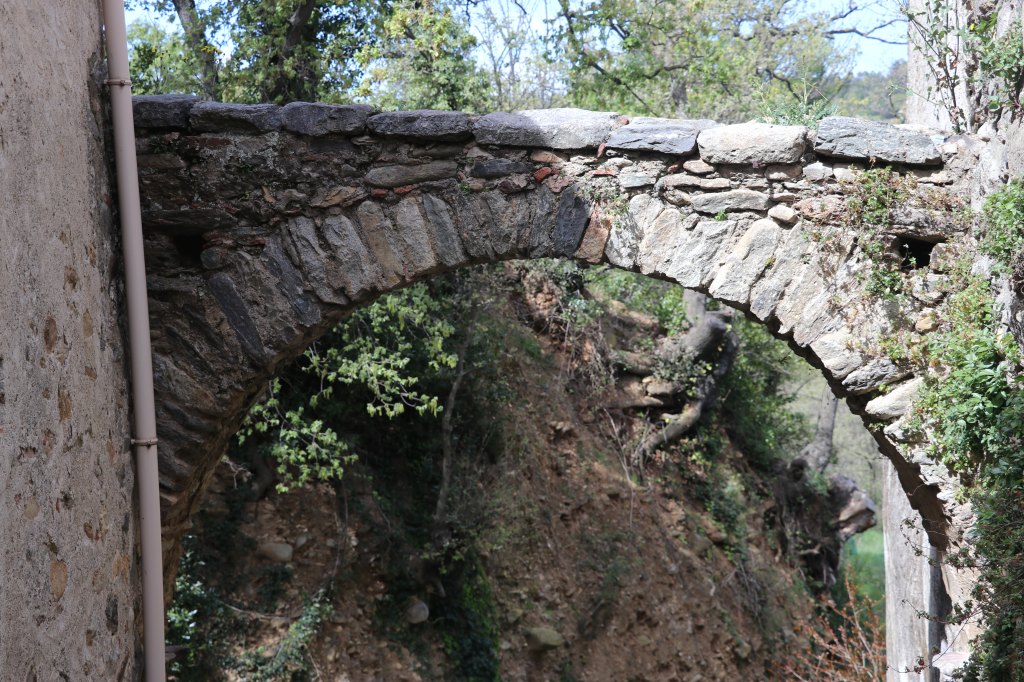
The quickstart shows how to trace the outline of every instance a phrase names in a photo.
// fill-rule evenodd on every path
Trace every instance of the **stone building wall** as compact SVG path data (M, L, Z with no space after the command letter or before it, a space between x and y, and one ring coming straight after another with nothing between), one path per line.
M129 410L120 298L120 254L111 216L112 194L104 136L107 124L99 67L102 63L100 4L94 0L3 0L0 9L0 225L0 440L0 680L118 680L136 677L137 574L132 465L129 450Z

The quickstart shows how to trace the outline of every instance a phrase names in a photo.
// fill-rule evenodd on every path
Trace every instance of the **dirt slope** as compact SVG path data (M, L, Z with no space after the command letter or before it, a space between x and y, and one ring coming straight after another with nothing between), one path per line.
M808 620L814 603L780 548L780 517L770 483L755 473L722 434L711 477L709 463L698 454L669 455L638 470L620 452L642 423L621 411L598 409L594 397L566 368L567 359L551 339L518 324L507 335L511 350L500 359L506 382L502 405L485 414L500 442L492 455L463 465L459 496L471 524L455 531L443 570L415 542L423 533L409 507L430 508L434 491L411 471L396 475L384 451L363 458L338 489L325 485L246 502L239 492L237 471L224 464L197 527L198 544L209 558L199 572L221 591L232 625L216 648L225 678L258 680L259 674L236 662L261 645L267 657L282 651L282 642L300 614L303 599L325 588L332 608L291 670L302 670L294 679L362 680L503 680L684 681L781 679L777 650L793 637L794 623ZM293 556L270 559L274 542L288 544ZM235 538L225 545L226 526Z

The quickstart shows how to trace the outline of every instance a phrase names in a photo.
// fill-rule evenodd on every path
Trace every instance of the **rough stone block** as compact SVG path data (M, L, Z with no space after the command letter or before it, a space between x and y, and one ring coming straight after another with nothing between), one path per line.
M368 184L380 187L394 188L431 180L438 180L455 177L459 165L453 161L434 161L425 164L417 165L397 165L381 166L370 169L365 176L365 180Z
M698 177L684 173L680 173L663 176L658 183L659 188L672 189L680 187L700 188L704 180Z
M768 212L769 217L773 218L783 223L792 224L796 222L799 217L796 211L792 208L783 204L779 204L772 207Z
M655 178L648 175L636 174L624 174L619 177L619 185L624 189L635 189L655 185Z
M801 175L803 170L801 166L796 164L774 164L765 169L765 175L766 179L774 181L784 181L798 179Z
M783 126L752 122L740 124L716 127L703 130L699 133L697 141L701 158L708 163L745 164L793 164L799 161L805 149L806 128L802 126Z
M235 284L227 274L217 272L208 281L209 287L225 318L232 329L242 349L249 357L258 362L264 361L267 354L256 325L251 316L248 307L240 295Z
M320 136L332 134L347 135L359 135L365 132L367 119L374 111L373 107L366 105L335 105L320 103L293 102L284 106L281 111L283 128L289 132L310 136Z
M891 392L873 399L864 407L867 414L878 419L887 420L896 419L908 412L923 383L923 379L919 377L905 382L894 388Z
M574 254L580 244L589 217L590 207L587 201L577 195L575 188L570 188L561 193L556 219L553 240L556 253L567 256Z
M380 267L363 242L355 226L349 218L343 215L327 216L324 221L323 228L324 237L331 250L333 258L341 264L339 270L343 273L345 290L350 299L357 300L376 290L384 289L383 275Z
M707 163L700 159L693 159L688 161L684 162L683 167L684 170L690 173L701 175L710 173L715 170L714 166Z
M193 95L175 94L167 95L149 95L133 97L133 110L134 124L136 128L176 129L181 130L187 129L189 125L189 115L192 107L202 100Z
M702 130L717 125L714 121L703 119L695 120L641 117L633 119L630 123L615 130L606 143L607 147L613 149L651 151L669 154L686 155L691 153L696 145L697 134Z
M529 173L534 170L534 166L525 162L512 161L507 159L495 158L477 160L472 167L469 174L472 177L491 179L518 173Z
M706 214L714 215L721 212L744 211L764 211L770 206L770 197L763 193L745 189L738 189L724 192L695 195L691 195L691 203L695 211Z
M501 146L534 147L545 147L557 150L595 148L605 142L617 122L618 114L607 112L596 112L567 108L558 108L545 110L529 110L512 113L496 113L483 116L473 125L477 143Z
M472 136L472 122L470 116L464 112L424 110L414 110L412 111L387 112L368 117L367 126L374 134L389 137L402 137L426 141L451 142L467 140Z
M249 105L214 102L199 102L192 107L190 113L190 124L192 129L201 132L269 132L279 130L281 126L281 107L270 104Z
M803 176L809 180L814 181L818 181L825 180L833 176L833 170L831 166L816 161L815 163L809 164L803 168Z
M768 219L762 219L754 222L748 227L726 258L726 262L716 275L709 287L709 292L719 300L734 304L745 305L749 299L752 286L763 273L772 259L783 232L775 221Z
M850 393L854 395L860 395L874 391L884 384L891 384L904 378L910 374L909 370L899 367L887 358L878 358L851 373L843 379L843 386Z
M930 137L922 133L879 122L837 116L824 118L818 128L814 149L817 153L842 159L873 160L880 162L927 166L942 165L942 156Z

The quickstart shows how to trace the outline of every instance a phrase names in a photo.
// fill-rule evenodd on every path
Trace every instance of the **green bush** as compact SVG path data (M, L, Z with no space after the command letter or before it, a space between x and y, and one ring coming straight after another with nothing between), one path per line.
M245 680L253 682L267 682L283 680L297 681L314 679L314 670L308 654L308 648L318 633L322 624L332 614L333 609L325 594L319 593L314 598L305 600L300 616L291 623L285 635L270 652L261 648L243 655L236 668Z
M1001 271L1008 271L1014 268L1015 260L1024 249L1024 180L1017 179L1009 183L1002 189L989 195L986 199L983 211L984 220L982 238L979 244L982 252L993 257L997 262Z
M949 561L975 566L980 574L971 603L959 605L954 615L963 618L980 615L986 625L963 677L966 682L1024 682L1024 619L1024 493L1024 374L1019 349L1013 339L998 327L997 305L991 296L988 279L969 273L965 264L954 273L954 291L947 305L947 325L930 337L925 358L933 368L919 402L920 420L931 428L933 453L960 476L978 519L973 532L973 552L960 552ZM978 249L994 257L1002 273L1019 260L1024 249L1024 190L1018 181L991 195L984 208L985 223Z
M801 90L798 97L792 92L764 87L759 88L755 92L757 99L759 120L766 123L785 125L800 125L812 128L816 128L822 119L835 114L836 108L820 90L806 80L801 80L795 86Z
M204 581L199 574L202 564L193 550L194 538L190 536L186 538L186 549L181 560L175 582L174 600L167 610L166 642L168 646L183 648L169 665L169 672L182 682L210 680L220 668L218 645L231 629L237 627L221 600L218 592Z
M904 292L904 282L901 270L902 258L892 250L884 234L885 229L892 225L891 211L907 204L914 185L912 178L902 176L888 168L877 168L863 171L855 181L846 185L847 201L847 225L858 231L858 246L871 263L865 279L865 291L886 300L895 300Z

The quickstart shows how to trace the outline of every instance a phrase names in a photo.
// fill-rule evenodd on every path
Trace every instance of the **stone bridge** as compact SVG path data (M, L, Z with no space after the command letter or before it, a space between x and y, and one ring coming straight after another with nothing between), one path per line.
M175 567L179 541L222 452L267 379L350 311L397 287L467 264L551 257L604 262L701 291L761 322L820 371L871 429L937 547L944 548L966 521L941 483L951 478L905 425L914 394L922 382L914 367L893 362L883 349L894 340L912 345L941 324L946 272L957 244L970 238L968 226L954 219L975 151L974 141L841 117L826 118L817 130L752 123L722 127L705 120L627 119L614 114L565 109L476 116L455 112L374 112L370 107L296 103L285 105L229 105L180 96L137 97L135 108L154 341L166 562ZM870 165L892 167L890 182L912 188L877 226L860 223L866 208L861 172ZM880 270L900 292L895 298L871 286Z

